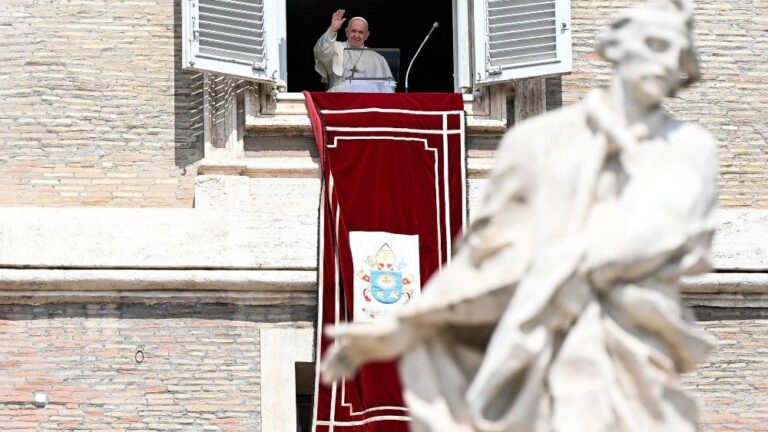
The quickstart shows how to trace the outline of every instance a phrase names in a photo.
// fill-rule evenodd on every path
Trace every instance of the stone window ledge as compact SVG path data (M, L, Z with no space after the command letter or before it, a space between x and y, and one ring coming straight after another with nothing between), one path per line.
M245 130L256 133L284 133L293 135L300 134L311 135L311 125L307 114L304 95L300 93L281 93L274 96L269 94L250 92L244 96ZM488 89L483 93L477 95L467 94L463 95L464 107L467 117L467 134L501 134L507 129L507 97L505 91L502 87L496 86Z
M197 175L236 175L255 178L266 177L294 178L298 177L309 178L320 178L320 167L318 158L297 156L293 157L236 158L222 158L218 159L208 158L198 166ZM494 162L494 158L467 158L467 175L469 179L487 178Z

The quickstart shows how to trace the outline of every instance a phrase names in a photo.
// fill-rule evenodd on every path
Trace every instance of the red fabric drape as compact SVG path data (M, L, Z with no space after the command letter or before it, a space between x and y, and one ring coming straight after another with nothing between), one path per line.
M384 231L401 234L419 234L419 267L422 284L450 258L452 241L463 232L466 222L464 123L463 103L460 94L393 94L307 93L305 97L322 164L323 196L321 223L318 330L320 334L317 361L333 342L322 333L326 325L353 320L353 269L348 236L350 231ZM357 376L328 386L317 383L315 431L374 432L408 431L408 413L403 403L396 365L392 362L365 365Z

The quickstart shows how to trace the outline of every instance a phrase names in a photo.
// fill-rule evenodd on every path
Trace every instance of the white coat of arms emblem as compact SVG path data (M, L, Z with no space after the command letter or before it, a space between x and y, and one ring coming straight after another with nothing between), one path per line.
M355 271L354 286L354 322L373 322L392 313L420 295L418 240L418 235L406 235L383 232L369 232L357 231L350 233L350 244Z

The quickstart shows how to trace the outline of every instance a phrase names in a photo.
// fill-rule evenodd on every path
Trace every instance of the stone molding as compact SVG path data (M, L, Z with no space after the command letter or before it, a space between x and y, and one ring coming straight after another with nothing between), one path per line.
M242 176L252 178L320 178L320 172L319 159L312 157L295 157L249 158L245 159L227 158L216 159L207 157L198 167L197 175L223 175ZM494 158L467 158L467 175L469 179L482 178L487 178L493 166Z
M250 178L238 176L210 177L209 197L200 196L201 208L190 209L18 208L0 208L0 304L29 304L75 302L219 302L249 304L316 304L317 226L319 180L310 178ZM735 307L767 307L768 300L768 210L720 210L720 220L713 247L714 273L683 280L682 292L693 304ZM245 208L219 207L225 199ZM477 187L470 187L471 203L478 197ZM230 180L239 180L239 188L231 187Z
M253 271L219 270L203 271L155 270L7 269L0 269L0 304L89 303L113 302L118 303L132 302L153 303L176 302L225 303L252 305L283 304L316 305L316 271ZM691 305L700 306L745 307L768 307L768 273L709 273L701 276L685 278L681 285L681 292Z
M25 304L30 305L72 303L143 303L147 304L160 303L207 303L247 305L286 305L297 306L302 305L311 306L316 305L316 295L314 291L309 292L283 291L278 292L270 291L228 291L224 290L208 291L185 291L163 290L129 291L105 290L94 291L68 290L42 290L17 290L0 292L0 304Z
M709 273L698 276L686 278L681 281L681 293L689 305L695 306L754 308L768 308L768 273L740 273L734 272L732 273Z
M16 304L126 302L158 303L163 302L233 303L246 305L289 304L316 305L316 271L275 271L215 270L148 270L64 269L0 269L0 304Z

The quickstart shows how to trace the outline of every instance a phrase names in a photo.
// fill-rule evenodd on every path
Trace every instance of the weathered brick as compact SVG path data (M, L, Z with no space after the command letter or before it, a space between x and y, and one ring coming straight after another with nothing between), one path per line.
M278 308L293 325L311 326L314 318L311 308L229 306L223 310L215 305L72 305L32 306L0 305L0 365L4 372L0 378L0 429L29 428L36 430L189 430L190 423L221 431L222 425L236 425L237 430L260 431L260 411L259 329L266 325L286 325L270 318ZM33 408L32 391L47 392L51 402L44 408ZM140 344L146 356L142 364L137 363L133 355Z
M0 117L5 125L0 130L0 182L5 190L0 196L0 206L36 205L45 206L70 206L74 205L191 207L193 176L182 176L179 168L195 163L175 149L202 151L201 99L192 93L201 87L200 74L190 75L178 70L180 23L177 2L172 0L137 2L125 0L105 0L93 8L88 3L45 0L4 0L0 12L3 33L2 70L0 74ZM107 195L93 201L89 183L81 190L53 194L38 187L55 184L55 179L74 176L81 179L140 178L149 180L147 188L131 195ZM30 169L45 164L63 175L48 175L31 169L15 171L24 162ZM157 173L171 188L153 187ZM151 200L144 194L152 192Z

